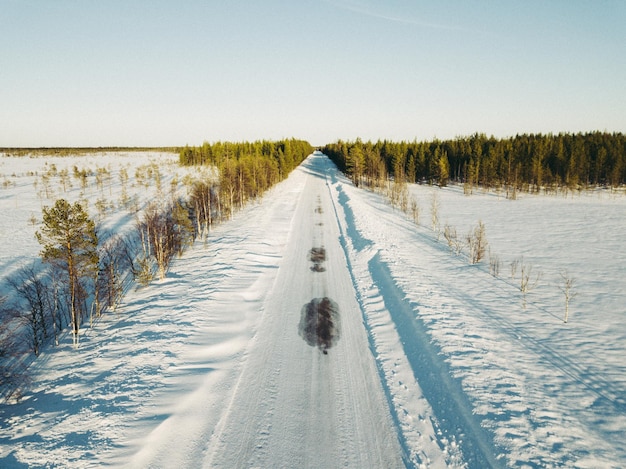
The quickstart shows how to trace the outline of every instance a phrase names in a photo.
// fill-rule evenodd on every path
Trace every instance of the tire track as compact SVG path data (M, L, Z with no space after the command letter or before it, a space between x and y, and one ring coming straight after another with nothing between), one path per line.
M303 170L307 174L292 223L291 232L272 289L265 294L263 319L247 353L246 363L228 412L212 439L205 465L209 467L372 467L401 467L400 451L380 387L376 383L374 360L367 352L367 336L360 320L349 273L344 262L330 208L332 202L324 192L316 198L325 183L322 158L318 157L305 162ZM298 332L302 314L302 305L309 305L304 314L312 311L316 330L309 345ZM320 333L317 328L326 312L332 324ZM310 269L317 261L323 269Z

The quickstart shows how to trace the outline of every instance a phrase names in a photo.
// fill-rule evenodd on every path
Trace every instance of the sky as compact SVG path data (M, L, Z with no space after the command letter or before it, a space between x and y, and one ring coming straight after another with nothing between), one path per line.
M318 146L342 140L422 140L454 138L479 132L503 138L521 133L626 131L626 0L383 0L180 0L0 0L0 147L109 146L168 146L199 145L204 142L299 138Z

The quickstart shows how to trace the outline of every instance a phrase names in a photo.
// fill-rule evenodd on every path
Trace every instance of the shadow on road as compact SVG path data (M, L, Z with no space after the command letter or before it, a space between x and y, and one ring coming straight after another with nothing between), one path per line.
M316 298L304 305L301 311L301 319L299 325L299 335L312 347L318 347L325 354L339 340L340 334L338 305L328 297Z

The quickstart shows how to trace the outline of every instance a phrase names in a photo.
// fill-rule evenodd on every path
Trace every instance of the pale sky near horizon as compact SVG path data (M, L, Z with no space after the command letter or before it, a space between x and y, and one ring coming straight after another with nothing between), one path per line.
M0 0L0 147L83 146L161 146L198 145L205 141L302 138L317 146L343 139L427 140L479 133L504 137L520 133L593 131L626 132L626 0L444 0L440 1L396 0L271 0L261 1L223 0Z

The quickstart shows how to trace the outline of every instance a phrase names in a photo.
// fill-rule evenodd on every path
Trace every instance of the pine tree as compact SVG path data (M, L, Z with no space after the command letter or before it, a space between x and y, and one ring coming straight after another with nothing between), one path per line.
M351 176L352 180L357 188L360 184L362 175L365 164L365 157L362 151L361 146L361 142L357 141L355 145L351 147L348 153L348 157L346 161L346 167L347 171Z
M86 283L97 274L99 260L97 251L98 241L95 225L78 201L73 205L63 199L58 199L53 207L43 207L43 228L36 233L37 240L43 247L41 254L43 261L51 264L67 274L69 297L69 307L75 345L77 345L81 316L81 304L86 298Z
M443 187L447 186L449 177L449 163L447 154L444 149L439 156L437 163L437 177L439 186Z

